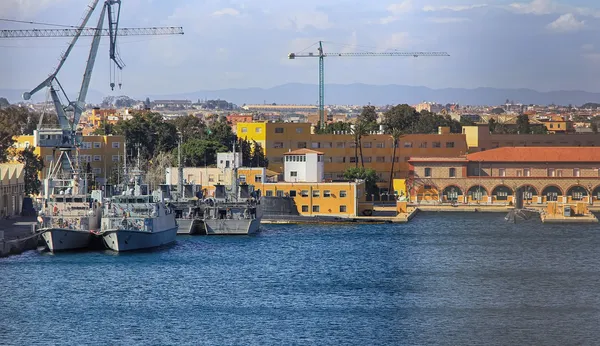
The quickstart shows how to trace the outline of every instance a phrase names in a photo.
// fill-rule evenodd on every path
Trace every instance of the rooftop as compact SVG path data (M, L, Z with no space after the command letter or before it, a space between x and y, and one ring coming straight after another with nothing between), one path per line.
M470 154L467 155L467 160L472 161L503 162L600 162L600 147L503 147Z
M316 151L309 149L302 148L304 149L300 149L284 153L284 155L297 155L316 154L322 155L325 153Z
M459 157L410 157L409 162L467 162L467 158L463 156Z

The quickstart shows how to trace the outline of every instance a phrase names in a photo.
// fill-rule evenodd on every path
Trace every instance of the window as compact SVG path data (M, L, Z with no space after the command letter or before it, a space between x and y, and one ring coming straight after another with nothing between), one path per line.
M505 169L503 168L499 168L498 171L498 175L501 177L505 177L506 175Z
M433 142L432 144L432 148L441 148L441 142Z
M453 177L452 178L456 177L456 168L449 168L449 177Z
M372 157L364 157L363 159L365 163L371 163L372 159Z
M208 179L209 182L214 182L214 176L213 174L209 174Z
M307 148L307 143L305 142L298 142L298 143L297 147L301 149L303 148Z
M273 191L271 190L267 190L266 192L266 196L268 197L272 197L273 195Z
M292 197L296 197L297 193L297 191L295 190L290 190L289 194L291 198Z
M101 161L101 155L94 155L93 160L96 161Z
M424 171L424 176L427 177L431 177L431 168L425 168Z
M320 142L312 142L311 144L311 148L320 148Z
M309 195L308 190L302 190L301 192L301 196L304 197L308 197Z
M101 148L101 143L99 142L94 142L93 144L93 148Z
M297 177L297 171L291 171L290 173L290 177Z
M313 190L312 193L312 197L320 197L320 190Z
M342 198L347 196L347 192L345 190L341 190L339 193L339 197L340 197Z
M376 148L385 148L385 143L383 142L376 142Z
M529 168L525 168L524 170L523 168L523 175L526 177L530 177L531 175L531 170Z
M84 150L91 149L92 149L92 143L90 142L83 142L81 146L81 149L86 149Z
M218 177L218 182L222 182L226 179L224 179L224 174L219 174Z
M427 142L421 142L419 146L421 148L427 148Z
M112 155L112 161L114 162L118 162L120 158L119 155Z
M280 127L276 127L278 128L275 128L275 133L284 133L284 129Z
M120 142L112 142L112 148L120 148Z
M247 127L242 127L241 130L242 133L247 133L247 129L248 131Z
M30 147L30 143L31 142L28 141L24 142L24 146L25 148L29 148Z
M370 142L364 142L363 144L363 148L372 148L372 143Z
M521 177L523 176L523 172L524 171L520 170L515 171L517 172L517 177Z
M313 205L312 209L312 213L313 212L317 213L320 212L320 207L317 205Z
M339 212L342 213L346 213L347 211L346 205L340 205L339 208Z
M345 147L345 143L343 142L337 142L336 145L337 148L343 148Z
M325 148L332 148L332 142L323 142L323 143L322 147Z
M277 197L284 197L284 191L282 190L277 190L276 193Z
M261 127L257 127L256 129L255 127L255 132L258 133L262 133L262 128Z
M547 171L547 176L549 177L553 177L557 176L555 174L555 169L551 168L548 168Z
M348 142L348 147L351 148L355 148L357 146L355 142Z
M274 148L283 148L283 142L274 142L273 147Z
M580 169L578 168L574 168L573 171L573 176L576 177L580 177Z
M558 177L562 177L563 175L563 171L561 170L557 170L556 172L556 176Z
M238 177L239 183L246 183L246 175L239 175Z
M573 200L582 200L584 196L583 193L584 192L578 191L574 191L573 194Z
M323 197L326 198L331 197L331 191L329 190L324 190Z
M384 163L385 161L385 157L383 156L380 156L376 157L376 162L380 163Z
M46 155L45 160L47 161L51 161L53 160L53 156L51 155Z
M296 133L300 134L300 132L301 134L303 129L299 127L297 128L296 129Z
M94 174L101 174L102 170L101 168L93 168L92 171Z
M262 183L262 176L260 175L256 175L255 178L255 183Z
M309 210L308 205L302 205L302 211L303 213L307 213Z
M350 163L356 163L356 157L350 157L349 160Z
M455 144L454 142L446 142L446 148L454 148Z
M412 142L404 142L403 144L404 148L412 148L413 144L412 146Z

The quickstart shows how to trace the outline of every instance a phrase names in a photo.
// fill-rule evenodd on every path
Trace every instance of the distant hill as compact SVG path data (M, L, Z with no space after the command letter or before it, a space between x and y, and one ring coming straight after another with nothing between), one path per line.
M456 88L434 89L416 86L352 84L348 85L328 84L325 90L325 99L327 104L349 104L360 105L369 103L377 105L395 104L402 103L415 104L425 101L444 103L454 103L474 105L497 105L502 104L508 99L525 104L547 105L551 104L580 106L590 102L600 103L600 93L594 93L582 91L563 91L541 92L529 89L512 89L482 88L470 89ZM187 99L195 101L199 99L223 99L238 105L249 104L273 103L284 104L316 104L318 100L318 89L316 85L291 83L269 88L239 88L171 94L137 95L127 95L133 98L143 100L147 97L153 99ZM0 89L0 97L5 97L12 103L20 101L23 90ZM101 92L90 90L88 98L89 102L100 103L104 96ZM46 93L40 92L33 99L37 101L43 101Z
M570 104L579 106L589 102L600 102L600 93L594 93L582 91L563 91L541 92L529 89L508 89L486 88L467 89L457 88L433 89L425 87L394 85L377 85L355 84L346 85L328 84L325 90L325 96L326 104L370 104L380 105L404 103L415 104L425 101L444 103L455 103L473 105L496 105L503 104L508 99L525 104L531 104L548 105L553 104L566 105ZM188 99L192 100L203 99L224 99L237 105L269 103L290 104L316 104L318 100L318 89L317 85L291 83L265 89L259 88L227 89L212 91L203 91L166 95L148 95L152 99Z

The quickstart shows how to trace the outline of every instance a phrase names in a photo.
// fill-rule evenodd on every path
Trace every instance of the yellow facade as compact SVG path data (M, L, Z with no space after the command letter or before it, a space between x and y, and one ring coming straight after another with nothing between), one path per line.
M288 196L293 198L299 213L304 216L322 216L353 217L358 216L359 209L358 204L365 202L365 193L364 182L306 183L277 182L277 183L254 184L255 189L260 189L263 196Z
M105 180L109 178L113 168L123 163L125 136L113 136L93 135L91 136L83 136L82 143L78 153L81 162L85 164L89 163L96 180L102 184ZM59 152L53 153L53 148L34 147L34 153L41 157L44 163L45 167L40 176L41 180L45 178L50 162L58 158ZM29 135L27 136L15 136L15 149L20 150L34 145L34 136Z
M24 190L24 165L19 163L5 163L0 165L0 217L16 215L20 214L25 193Z
M393 184L394 194L395 194L401 197L404 196L406 197L407 195L406 183L406 179L393 179Z
M311 133L311 123L257 122L255 123L238 123L238 135L249 140L254 140L261 143L269 162L268 168L276 172L283 172L284 167L283 156L286 152L304 148L320 151L325 154L325 179L329 181L343 179L343 173L348 167L361 166L360 151L356 148L353 135L349 133L341 134L317 134ZM386 134L370 134L362 138L362 151L365 168L371 168L377 172L380 187L388 189L393 159L394 167L393 178L403 178L409 175L410 168L407 161L411 156L426 157L431 156L452 157L467 154L466 136L462 134L429 134L407 135L400 138L394 159L392 157L394 150L394 138ZM355 161L355 154L359 157Z

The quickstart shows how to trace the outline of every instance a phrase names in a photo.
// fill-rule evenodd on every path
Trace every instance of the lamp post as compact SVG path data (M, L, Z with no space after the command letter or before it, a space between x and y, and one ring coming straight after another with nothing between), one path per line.
M587 186L588 188L588 201L589 205L593 205L593 197L592 192L593 194L592 188L592 184L590 183L589 182Z

